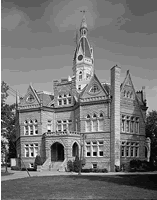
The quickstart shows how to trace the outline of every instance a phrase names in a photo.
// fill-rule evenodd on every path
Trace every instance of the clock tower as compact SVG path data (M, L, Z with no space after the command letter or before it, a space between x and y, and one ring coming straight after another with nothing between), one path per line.
M84 15L83 17L80 28L79 39L80 40L76 41L76 47L74 55L73 64L73 75L75 76L76 82L76 88L78 92L81 92L82 90L89 82L94 73L94 62L93 53L93 49L90 45L87 38L87 32L88 32L86 20Z

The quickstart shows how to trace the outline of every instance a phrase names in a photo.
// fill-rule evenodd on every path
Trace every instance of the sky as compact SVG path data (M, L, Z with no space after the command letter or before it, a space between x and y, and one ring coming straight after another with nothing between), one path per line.
M3 0L1 12L1 26L2 30L1 35L1 59L1 79L10 85L10 87L19 92L21 96L25 95L31 82L33 86L37 91L53 91L53 80L64 78L73 75L72 68L74 51L76 46L75 41L76 30L79 28L82 18L81 10L86 10L86 17L88 28L88 39L94 50L94 60L95 72L100 81L105 82L110 82L110 69L116 64L121 66L121 82L123 82L126 75L126 71L129 69L131 74L132 80L136 91L141 90L142 86L146 86L146 92L148 111L157 110L157 28L156 24L157 14L157 0L140 0L136 1L126 0L51 0L24 1L18 0ZM10 95L7 101L10 103L15 103L15 97Z

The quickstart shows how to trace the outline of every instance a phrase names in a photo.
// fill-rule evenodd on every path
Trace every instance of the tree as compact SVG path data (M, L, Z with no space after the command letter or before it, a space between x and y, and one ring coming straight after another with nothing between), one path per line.
M157 166L157 111L153 110L150 112L149 112L146 118L146 137L149 137L151 140L151 155L150 159L152 163L156 166Z
M8 146L9 150L9 157L8 156L6 156L6 160L7 162L7 158L11 157L11 156L15 157L16 154L15 141L16 132L15 127L15 122L16 118L15 113L15 104L10 105L6 104L7 97L10 95L8 93L9 87L3 80L1 83L1 152L2 154L6 154L7 148ZM6 169L7 171L7 168Z

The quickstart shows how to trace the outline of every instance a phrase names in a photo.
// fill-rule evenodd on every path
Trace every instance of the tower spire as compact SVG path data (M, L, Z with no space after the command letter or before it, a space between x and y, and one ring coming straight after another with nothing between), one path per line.
M80 29L83 28L87 28L87 26L85 14L87 11L83 10L79 11L83 13L83 16L81 24Z

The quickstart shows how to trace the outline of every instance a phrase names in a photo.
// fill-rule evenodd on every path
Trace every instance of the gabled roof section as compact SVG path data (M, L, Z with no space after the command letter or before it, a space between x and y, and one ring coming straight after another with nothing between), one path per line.
M31 84L30 84L27 90L27 91L26 95L22 98L20 100L19 106L23 106L22 107L29 105L36 105L40 104L40 100L36 92Z
M136 99L138 106L139 104L139 108L141 112L142 117L145 123L145 118L142 111L140 106L143 105L143 104L140 98L140 95L137 94L135 90L134 86L132 82L131 77L129 70L127 70L126 76L123 83L121 84L120 88L121 94L124 90L125 86L129 86L132 87L133 93L134 91L135 101Z
M102 85L95 74L94 74L90 81L84 88L80 94L80 98L89 98L93 96L93 97L98 96L96 97L100 96L104 96L106 97L108 96L108 92L106 90ZM95 89L95 91L92 90ZM94 87L96 88L93 88Z
M45 91L40 91L42 92L37 92L37 94L40 100L43 105L43 106L47 106L54 98L54 95L53 97L52 93Z

